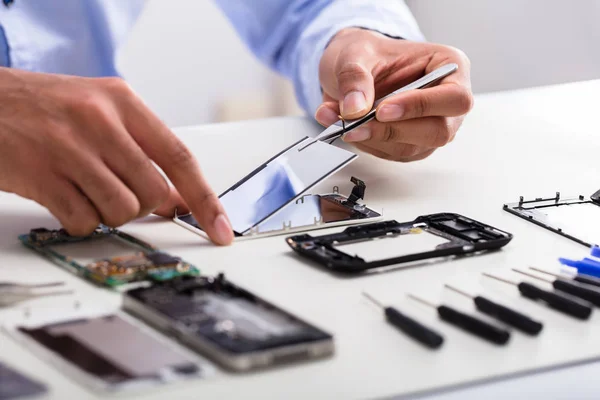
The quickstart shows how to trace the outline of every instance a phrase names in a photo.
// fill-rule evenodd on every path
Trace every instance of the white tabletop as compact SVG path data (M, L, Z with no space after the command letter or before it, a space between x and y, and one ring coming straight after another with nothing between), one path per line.
M353 278L337 277L294 257L280 237L239 242L228 248L217 248L171 222L152 217L127 225L123 229L197 265L206 273L226 272L230 279L335 334L337 353L332 359L306 363L241 376L222 373L212 380L170 386L133 396L138 399L229 398L377 398L421 392L433 399L528 398L545 396L551 398L590 398L600 387L595 378L600 372L600 362L465 388L467 384L600 358L600 314L584 324L517 297L514 288L482 281L479 273L485 269L508 273L509 268L531 264L556 266L557 256L581 257L587 249L502 211L502 203L516 201L521 194L527 197L552 196L558 189L565 194L591 194L599 188L597 160L600 148L596 120L600 81L568 85L477 96L475 108L453 143L422 162L407 164L395 164L364 155L313 191L327 193L334 184L346 191L352 188L349 179L353 174L367 182L366 204L383 209L386 218L405 222L425 213L458 212L515 234L515 239L501 252L402 270ZM224 189L277 151L303 136L315 134L319 128L305 119L277 119L178 129L178 133L198 156L208 178L218 192ZM485 291L546 321L546 329L536 340L516 333L506 348L497 347L463 333L435 319L433 311L406 300L405 293L409 290L432 299L443 299L469 309L467 302L442 291L442 282L456 282ZM0 280L22 281L65 280L76 292L82 307L116 307L119 295L95 288L22 248L15 237L37 226L57 227L51 217L39 206L7 194L0 194ZM360 298L364 289L439 329L446 337L446 345L438 352L427 351L385 324L379 311ZM96 397L8 338L0 337L0 358L50 385L52 399ZM0 319L13 318L27 308L30 313L59 313L73 304L73 298L34 301L17 308L0 312ZM463 389L447 392L448 386Z

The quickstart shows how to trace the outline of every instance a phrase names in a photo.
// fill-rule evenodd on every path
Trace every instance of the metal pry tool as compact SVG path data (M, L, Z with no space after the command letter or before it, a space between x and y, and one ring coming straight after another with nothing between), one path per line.
M458 70L458 65L454 63L450 63L440 67L419 79L401 88L378 100L374 104L373 108L363 117L353 120L345 120L341 119L330 126L315 138L305 145L299 148L298 151L301 151L307 147L318 141L334 141L349 132L375 119L378 106L385 100L400 93L416 89L422 89L435 83Z
M65 285L64 282L57 282L37 284L23 284L8 282L0 282L0 308L13 306L18 303L41 297L64 295L72 294L73 290L68 290L40 291L40 289L51 288Z

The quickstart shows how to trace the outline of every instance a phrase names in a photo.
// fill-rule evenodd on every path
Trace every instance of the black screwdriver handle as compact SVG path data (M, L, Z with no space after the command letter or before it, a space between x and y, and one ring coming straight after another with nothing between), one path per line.
M496 344L502 345L507 343L510 337L509 332L505 330L490 324L484 321L446 306L439 306L437 310L441 319L464 330Z
M591 305L576 300L554 292L544 290L526 282L522 282L518 284L518 289L523 296L534 300L540 300L546 303L550 307L569 315L579 319L585 320L590 317L592 310Z
M557 290L559 290L577 297L588 301L596 306L600 306L600 288L584 284L572 282L573 281L562 279L556 279L553 283L553 287Z
M403 314L393 307L385 307L385 314L388 321L393 325L409 336L430 348L435 349L440 347L443 343L444 339L441 335L411 318Z
M586 284L598 287L600 287L600 279L592 276L582 274L578 274L572 279L575 281Z
M474 302L478 310L528 334L535 335L539 334L543 328L543 324L537 321L536 321L525 315L481 296L474 297Z

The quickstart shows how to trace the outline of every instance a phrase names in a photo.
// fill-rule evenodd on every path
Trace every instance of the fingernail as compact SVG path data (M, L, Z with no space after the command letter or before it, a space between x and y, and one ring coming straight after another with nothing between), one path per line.
M404 107L397 105L383 105L378 109L376 117L381 122L390 122L400 120L404 115Z
M216 243L223 245L230 244L233 240L233 231L231 226L224 214L219 214L215 219L213 223L213 228L215 237L214 238Z
M345 116L352 115L365 111L367 107L366 97L363 92L358 91L354 91L345 96L341 109L341 113Z
M343 140L346 142L361 142L367 140L371 137L371 131L369 127L363 126L349 132L344 136Z
M332 124L339 120L339 116L335 111L330 108L326 106L320 106L315 113L315 117L318 122L322 124L327 126Z

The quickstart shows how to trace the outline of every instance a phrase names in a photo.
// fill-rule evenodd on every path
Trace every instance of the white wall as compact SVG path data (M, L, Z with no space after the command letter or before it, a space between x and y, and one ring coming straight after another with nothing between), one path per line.
M280 89L279 82L274 79L274 75L255 59L238 38L226 19L210 0L151 0L131 34L129 40L119 52L118 63L120 71L142 98L171 126L178 126L202 123L218 119L242 118L266 112L271 104L266 102L274 88ZM220 105L236 95L244 97L245 109L223 110Z
M472 78L474 90L480 92L511 89L574 81L600 78L600 0L407 0L428 40L453 45L465 51L471 59L473 70Z
M275 114L296 113L289 86L283 85L248 52L214 4L208 0L150 0L144 13L132 33L129 41L120 52L119 65L124 76L153 109L171 126L189 125L218 120L243 119ZM407 0L429 40L454 45L465 50L472 60L474 90L480 92L509 89L596 78L600 78L600 0Z

